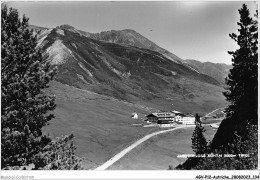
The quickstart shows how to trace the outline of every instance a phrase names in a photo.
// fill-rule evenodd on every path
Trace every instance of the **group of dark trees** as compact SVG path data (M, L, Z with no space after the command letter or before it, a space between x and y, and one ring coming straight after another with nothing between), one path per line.
M25 169L29 165L33 165L34 169L81 169L81 159L75 156L75 147L72 142L73 134L53 140L48 136L43 134L42 129L55 116L49 112L55 110L55 97L44 93L43 90L48 87L49 82L53 79L56 72L55 68L51 67L49 62L42 56L42 52L40 48L36 48L37 44L37 37L33 35L33 31L28 29L28 19L24 15L21 20L17 10L12 8L8 9L6 5L1 8L1 99L1 169L20 169L22 165Z
M251 18L247 6L244 4L240 10L239 8L240 20L238 23L239 29L239 34L237 35L233 33L229 36L238 44L239 48L234 52L227 52L233 56L232 61L233 69L231 69L226 82L227 85L226 92L223 93L230 105L225 109L226 117L221 123L212 141L207 144L203 134L203 129L197 120L192 139L192 148L196 154L219 154L223 156L219 157L211 157L207 156L204 158L196 157L187 159L185 163L177 166L176 169L196 169L200 170L209 169L213 170L222 169L257 169L258 165L258 84L258 23L257 21L258 11L255 15L255 19ZM228 154L236 155L233 157L223 157Z

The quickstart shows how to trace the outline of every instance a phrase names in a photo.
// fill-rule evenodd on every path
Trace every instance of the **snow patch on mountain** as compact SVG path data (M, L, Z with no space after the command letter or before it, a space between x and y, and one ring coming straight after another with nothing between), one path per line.
M193 68L189 66L189 68L200 74L200 72Z
M47 48L45 53L49 55L48 59L50 60L52 65L59 65L64 63L69 59L75 59L74 54L73 56L72 51L65 46L60 39L59 39L55 41L51 46Z
M102 56L99 56L107 66L107 67L113 71L115 73L120 76L122 75L122 73L113 67L112 66L107 60L106 57Z
M171 71L171 72L174 77L177 73L175 71Z
M47 30L43 30L39 35L38 33L38 37L36 38L38 38L38 42L36 48L41 47L45 44L42 44L45 39L50 33L52 30L53 29L45 29Z
M184 62L183 64L187 67L188 67L194 71L200 74L200 72L189 65L188 63Z
M77 50L77 46L73 43L71 43L71 46L73 46L73 48Z
M164 57L178 64L180 64L180 62L175 60L171 57L166 54L162 54Z
M84 83L88 84L88 83L84 78L82 75L78 74L77 73L78 78L82 80Z
M64 36L64 31L61 29L57 29L56 32L58 34Z
M89 70L85 68L83 64L80 62L78 63L81 68L91 77L93 77L93 75Z

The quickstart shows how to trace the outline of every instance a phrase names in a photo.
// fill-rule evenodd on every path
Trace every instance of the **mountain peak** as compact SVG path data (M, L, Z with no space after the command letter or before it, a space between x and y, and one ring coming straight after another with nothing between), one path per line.
M64 25L57 26L56 29L66 30L74 33L81 34L79 35L89 37L90 35L89 36L90 33L80 30L79 30L72 26L67 24L62 24Z
M64 25L57 26L56 28L64 29L68 30L75 29L73 26L66 24L62 24Z
M130 29L124 29L121 31L125 32L138 33L134 30Z

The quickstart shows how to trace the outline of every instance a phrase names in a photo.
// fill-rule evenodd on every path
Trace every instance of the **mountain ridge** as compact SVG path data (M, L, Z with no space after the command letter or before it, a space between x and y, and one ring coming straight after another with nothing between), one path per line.
M164 49L157 45L155 43L144 37L139 33L136 31L132 29L128 29L116 30L111 30L103 31L95 33L91 33L83 30L80 30L68 24L63 24L55 27L58 28L70 30L73 30L87 37L89 37L93 39L106 41L108 40L105 40L100 37L101 35L101 34L105 34L113 32L119 33L122 32L129 32L139 35L137 36L141 36L146 39L152 44L156 46L158 48L162 49L162 51L166 52L166 51L172 54L172 53L165 49ZM219 63L209 62L211 61L204 62L194 59L185 59L185 60L181 58L174 54L173 55L177 57L177 59L181 61L181 62L188 63L186 62L190 60L197 61L203 63L207 63L220 64L222 65L233 66L228 64L223 63ZM33 25L30 25L31 28L38 29L55 29L53 28L49 28L41 27ZM114 42L115 43L127 45L130 45L126 43ZM145 48L149 49L154 50L148 47L142 47ZM136 46L139 47L141 46ZM97 37L98 35L99 37Z
M94 33L90 34L90 37L97 40L101 40L111 42L120 44L127 45L135 46L152 50L159 52L164 55L169 59L178 63L181 63L183 60L174 54L160 47L156 44L143 36L139 33L134 30L130 29L122 29L124 30L119 30L103 31L99 33Z
M184 66L183 63L178 63L167 58L159 52L144 48L98 40L89 37L72 27L68 26L57 26L56 28L50 29L45 29L41 32L38 32L39 40L39 46L44 50L44 56L50 60L51 64L58 67L58 73L55 79L64 84L106 95L131 102L134 102L158 109L172 109L183 110L202 113L216 107L223 107L226 103L222 96L222 90L218 81L206 75L200 73L188 66Z
M186 59L185 62L186 62L194 68L203 73L207 75L212 77L217 80L223 84L225 83L225 78L228 76L229 72L229 71L232 67L232 65L230 65L222 63L203 62L197 60L191 59Z
M197 60L190 59L186 60L184 60L180 58L176 55L172 53L167 50L160 47L148 39L144 37L139 33L134 30L130 29L124 29L122 30L114 30L104 31L97 33L88 33L84 31L78 30L81 33L90 38L103 41L115 43L124 45L129 46L134 46L149 49L155 51L156 51L162 54L167 58L177 63L181 63L187 66L193 70L194 70L212 77L218 81L222 84L226 83L225 82L225 76L226 78L232 66L223 63L201 62Z
M114 30L103 31L96 33L90 33L82 30L76 29L76 28L72 26L67 24L63 24L55 27L58 28L69 30L73 30L71 31L77 32L87 37L89 37L93 39L106 41L120 44L125 45L130 45L149 49L157 51L165 55L168 59L181 63L183 60L174 54L165 49L162 48L153 42L143 36L139 33L132 29ZM130 36L133 36L137 41L132 40L132 42L129 42L129 36L126 38L122 38L122 33L131 33ZM138 39L141 40L146 43L144 44L139 42ZM119 41L118 39L114 39L115 37L119 37ZM112 36L109 35L112 33Z

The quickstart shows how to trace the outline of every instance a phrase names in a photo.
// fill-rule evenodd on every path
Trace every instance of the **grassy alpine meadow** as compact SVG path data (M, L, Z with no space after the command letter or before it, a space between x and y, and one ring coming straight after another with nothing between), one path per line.
M55 94L57 107L54 112L56 117L43 129L45 134L50 134L53 138L68 134L72 132L75 136L74 141L76 148L76 156L85 157L83 164L86 169L93 169L105 162L119 152L147 134L163 129L156 127L151 127L147 128L143 127L147 114L157 111L157 109L138 104L131 103L88 91L79 89L53 81L46 93ZM182 152L191 153L190 140L194 128L188 128L183 130L179 130L162 135L156 136L145 142L124 157L110 169L167 169L167 165L174 165L185 160L174 158L177 152ZM210 138L215 131L210 128L206 132L206 136ZM137 120L131 118L131 114L135 111L139 117ZM131 160L138 162L136 163L131 162ZM168 155L164 154L168 151ZM161 144L159 148L158 143ZM149 163L147 164L148 159Z
M177 155L188 154L194 154L191 147L191 139L194 127L189 127L182 129L178 129L174 131L155 136L151 138L139 146L134 149L125 156L108 168L110 170L167 170L171 165L173 168L182 163L185 162L186 158L178 158ZM204 135L207 140L212 140L216 131L216 130L212 129L209 125L204 125L206 130Z
M161 129L157 128L146 128L142 127L146 114L153 110L146 107L117 100L112 98L86 91L84 91L53 81L47 92L56 95L56 102L57 106L54 112L56 116L50 123L49 125L44 128L44 133L49 134L54 138L63 135L73 132L75 136L74 141L77 149L75 154L81 157L85 157L83 164L86 169L91 169L96 167L110 158L115 154L128 146L145 135ZM130 117L133 111L137 112L139 119L135 120Z

